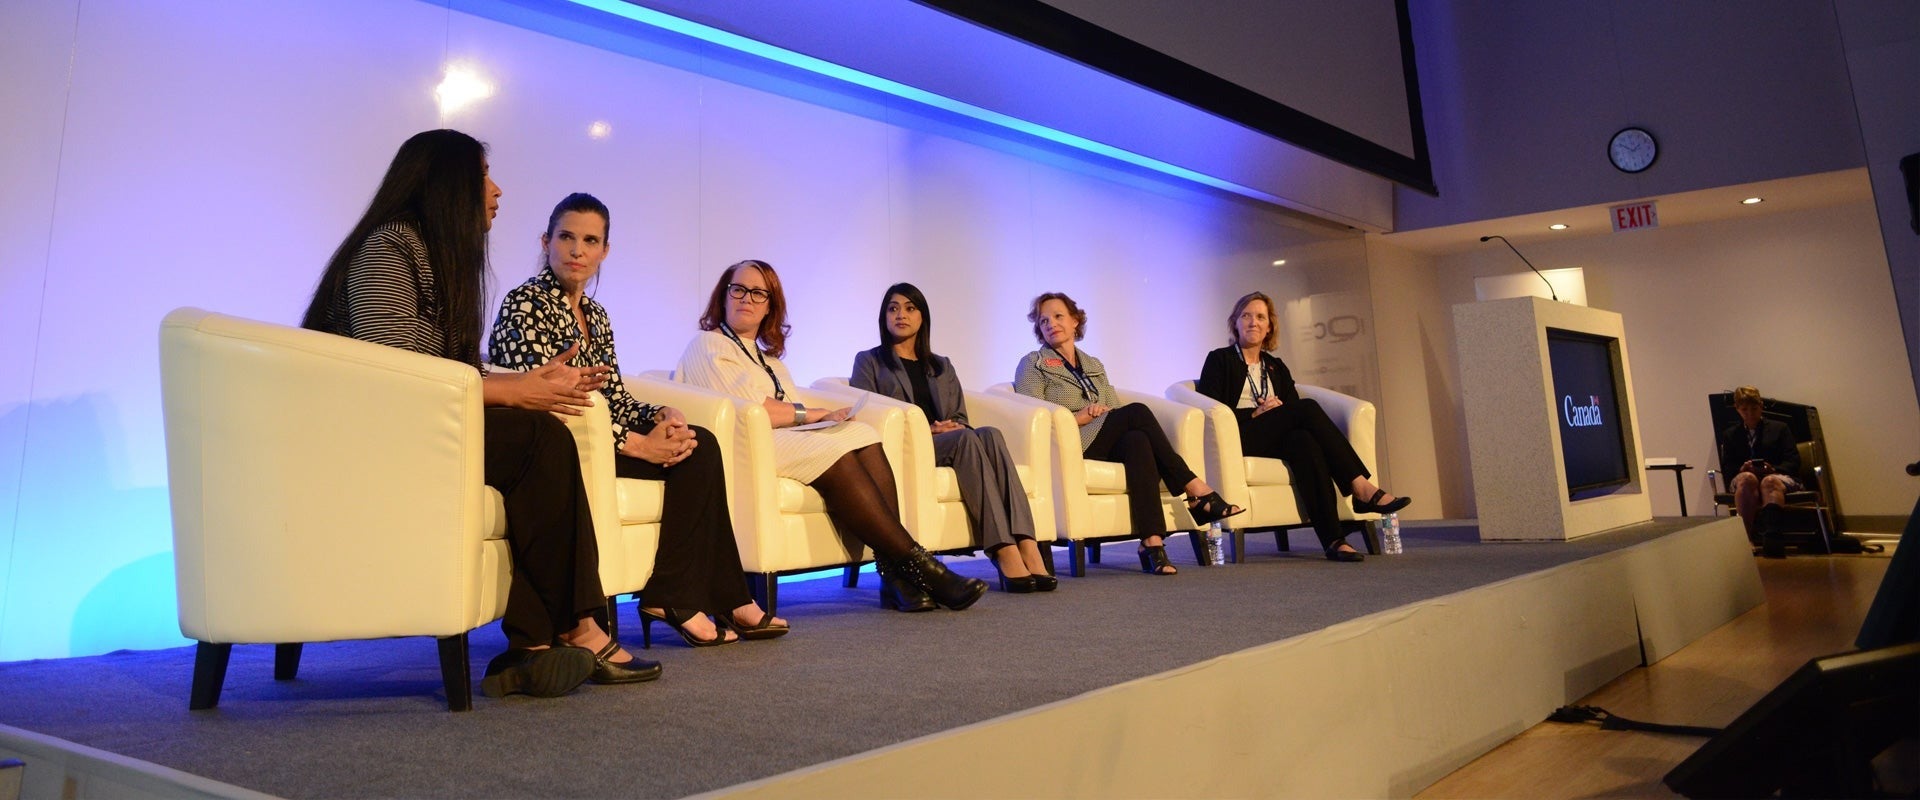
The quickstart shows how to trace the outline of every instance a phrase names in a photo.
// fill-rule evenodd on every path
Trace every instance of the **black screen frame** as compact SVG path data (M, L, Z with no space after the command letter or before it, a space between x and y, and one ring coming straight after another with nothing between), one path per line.
M1624 391L1624 372L1620 350L1620 339L1616 337L1553 327L1544 328L1548 347L1548 378L1553 378L1551 344L1554 339L1605 345L1608 355L1608 376L1617 416L1617 445L1621 454L1622 474L1620 478L1594 483L1576 485L1569 483L1567 489L1570 500L1576 501L1606 494L1621 487L1633 484L1637 472L1633 462L1636 456L1630 439L1633 414L1630 402ZM1559 456L1563 473L1566 469L1565 441L1561 439ZM1554 403L1555 431L1560 426L1558 404ZM1559 391L1557 385L1553 393L1558 397Z

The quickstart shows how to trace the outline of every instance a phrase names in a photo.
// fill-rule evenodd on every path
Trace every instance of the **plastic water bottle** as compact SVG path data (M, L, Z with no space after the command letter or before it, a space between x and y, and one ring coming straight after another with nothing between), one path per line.
M1403 551L1400 533L1400 524L1396 513L1391 513L1383 517L1380 523L1380 530L1382 541L1382 549L1384 554L1401 554Z
M1221 525L1217 522L1209 525L1205 535L1205 543L1209 564L1215 566L1220 566L1225 564L1223 535Z

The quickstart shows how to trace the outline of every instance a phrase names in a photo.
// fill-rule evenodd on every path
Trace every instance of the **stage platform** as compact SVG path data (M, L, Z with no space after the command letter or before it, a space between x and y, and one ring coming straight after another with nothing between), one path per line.
M186 711L192 648L0 664L0 727L0 756L27 760L26 796L545 797L981 797L1407 796L1642 662L1653 662L1763 601L1757 572L1737 519L1663 519L1567 542L1480 544L1471 523L1408 524L1405 553L1346 566L1321 559L1307 530L1294 533L1294 553L1279 552L1270 536L1250 537L1247 564L1198 568L1183 541L1169 548L1183 572L1171 578L1140 574L1130 545L1108 546L1105 561L1047 595L988 594L973 610L909 615L880 611L871 575L854 591L831 579L783 585L781 611L796 629L785 639L694 651L673 640L648 652L667 666L657 684L586 688L558 700L478 698L471 714L446 712L431 639L310 644L298 680L273 682L270 646L237 646L219 709ZM474 634L474 674L504 643L492 627ZM629 603L622 606L623 638L637 648L640 634ZM991 578L991 565L977 560L956 562L960 571Z

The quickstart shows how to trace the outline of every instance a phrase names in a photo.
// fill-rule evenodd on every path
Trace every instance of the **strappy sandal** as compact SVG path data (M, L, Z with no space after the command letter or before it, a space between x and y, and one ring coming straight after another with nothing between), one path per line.
M1192 498L1188 502L1188 509L1198 524L1207 525L1245 512L1244 508L1226 502L1217 491L1206 495Z
M750 626L739 623L734 617L732 612L717 618L723 630L729 627L737 633L740 640L763 640L777 638L791 631L790 625L784 622L774 624L775 615L762 609L762 619L757 623Z
M685 624L693 619L700 612L671 608L663 609L663 613L657 614L642 607L640 611L643 623L643 648L651 649L651 626L656 621L666 624L671 628L691 647L710 647L733 643L737 638L726 638L727 630L724 624L716 624L716 632L712 638L699 638L686 628Z
M1154 575L1170 575L1177 574L1176 569L1168 557L1164 545L1148 546L1143 545L1138 552L1143 572Z
M1400 496L1395 498L1392 502L1382 504L1378 501L1388 493L1383 489L1378 489L1368 500L1364 501L1355 496L1352 501L1352 507L1355 513L1366 513L1389 514L1394 513L1408 506L1411 502L1410 497Z

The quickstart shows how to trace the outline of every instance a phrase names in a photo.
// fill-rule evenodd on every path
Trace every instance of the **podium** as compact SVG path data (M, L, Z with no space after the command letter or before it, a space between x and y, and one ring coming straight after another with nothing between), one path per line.
M1453 311L1481 541L1567 540L1652 519L1622 318L1616 313L1529 296L1455 305ZM1548 328L1615 340L1614 401L1619 412L1627 481L1603 494L1577 499L1570 493L1562 447L1562 398L1556 395L1548 348Z

